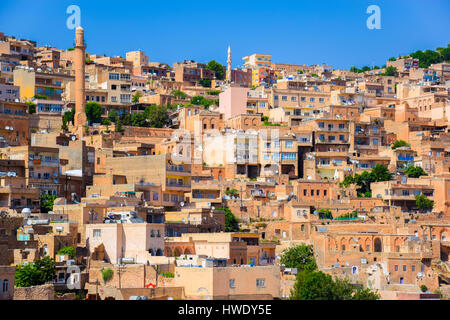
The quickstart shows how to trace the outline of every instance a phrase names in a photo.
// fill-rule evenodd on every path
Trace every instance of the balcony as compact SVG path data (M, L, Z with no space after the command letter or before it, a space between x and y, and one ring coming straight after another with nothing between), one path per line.
M409 157L402 156L398 156L397 159L399 161L414 161L414 157L408 156Z
M166 166L166 171L169 172L184 173L188 173L192 172L190 170L185 168L182 166L181 166L170 165Z
M166 184L166 190L181 191L190 191L191 189L191 185L187 185L178 183L169 183L171 184Z

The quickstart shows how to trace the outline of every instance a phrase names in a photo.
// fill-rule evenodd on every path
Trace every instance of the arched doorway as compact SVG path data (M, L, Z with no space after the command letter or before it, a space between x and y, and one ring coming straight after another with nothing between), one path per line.
M382 252L382 243L380 238L376 238L374 241L374 251L377 252Z

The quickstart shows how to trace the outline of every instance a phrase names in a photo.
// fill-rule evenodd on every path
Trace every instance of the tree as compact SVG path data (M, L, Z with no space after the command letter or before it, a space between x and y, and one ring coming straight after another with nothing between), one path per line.
M70 109L72 110L66 111L63 115L63 123L67 123L71 122L73 126L74 124L75 108Z
M47 213L53 210L54 203L54 199L55 201L57 197L56 195L45 194L40 197L41 204L41 208L40 209L42 213Z
M115 122L117 117L118 117L118 113L113 109L111 109L108 113L108 118L111 122Z
M119 116L116 116L116 119L115 124L116 124L115 128L115 132L119 132L120 133L124 131L123 127L122 129L122 124Z
M392 174L391 174L386 166L379 164L377 164L372 171L371 174L373 178L374 182L387 181L391 180L392 178Z
M138 92L135 92L137 93L133 96L132 101L134 103L139 103L139 99L142 97L142 93Z
M390 57L388 61L394 61L398 60L394 57L391 57L391 59Z
M71 258L74 258L76 255L76 250L75 248L71 246L68 246L61 249L56 253L59 255L67 255Z
M396 76L398 75L398 71L396 67L391 66L389 66L385 68L386 71L380 75L384 76Z
M216 100L209 100L202 96L196 96L191 99L191 104L196 105L201 105L208 109L211 105L215 104L218 105L220 101Z
M101 123L101 118L102 112L101 105L96 102L93 101L86 103L85 110L85 112L88 120L90 124L95 123Z
M365 289L351 283L347 280L338 279L334 280L331 276L320 271L302 271L297 276L296 282L291 293L290 299L293 300L378 300L381 296L374 292L369 289Z
M303 271L298 274L297 278L292 291L291 292L291 300L338 300L335 294L335 284L331 276L319 271L317 272Z
M214 60L213 60L208 63L206 68L209 70L215 71L215 73L216 79L220 80L224 80L225 76L225 70L223 65Z
M421 212L425 212L433 209L434 205L434 201L429 200L425 195L421 194L415 196L416 201L416 205Z
M378 293L374 292L367 288L358 288L354 293L352 297L352 300L378 300L380 299L380 295Z
M101 270L102 276L102 278L105 284L111 280L114 274L114 271L112 269L108 268L107 269L103 269Z
M319 210L318 211L319 215L319 219L333 219L332 212L328 209L321 209Z
M225 232L234 232L239 231L239 225L238 221L234 215L229 208L220 208L217 210L225 211Z
M144 114L140 113L133 113L131 116L131 121L130 119L131 125L131 126L138 127L148 127L148 124L146 120L147 120Z
M392 179L392 175L386 166L379 164L377 164L371 172L364 171L362 174L356 174L352 177L353 176L347 176L340 184L341 187L347 187L352 184L356 184L359 188L357 190L359 196L371 197L371 191L370 186L372 182L388 181Z
M306 270L309 271L313 271L317 269L317 265L314 257L313 250L313 246L309 245L302 244L297 246L284 250L281 257L280 263L288 268L297 268L298 271L302 271Z
M37 260L33 263L24 264L17 266L15 276L15 287L25 287L36 286L44 284L50 281L54 278L55 274L55 265L54 260L47 256L42 259Z
M200 85L205 88L211 88L211 83L212 83L210 79L205 79L203 78L199 80Z
M179 90L174 90L170 93L177 99L184 99L188 96L185 93Z
M170 122L168 111L166 107L153 105L148 107L144 110L144 114L145 118L149 120L149 126L153 128L163 128L171 123Z
M393 144L392 149L394 150L401 147L410 147L410 143L409 145L406 141L402 140L396 140Z
M36 113L36 107L35 103L31 102L33 101L29 101L25 103L29 104L28 105L28 108L29 114L33 114Z
M228 190L226 191L226 195L227 195L231 197L235 197L235 198L239 197L238 190L234 189L230 189L232 190Z
M423 169L422 167L410 166L405 170L405 174L409 177L414 178L418 178L421 176L427 176L427 174Z

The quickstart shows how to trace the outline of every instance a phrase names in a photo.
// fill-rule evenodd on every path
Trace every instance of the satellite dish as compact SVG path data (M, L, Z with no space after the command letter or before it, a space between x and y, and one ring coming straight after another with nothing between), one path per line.
M185 203L183 202L181 202L180 205L182 207L184 207Z
M72 141L74 141L76 140L76 136L72 136L71 140L72 138Z
M212 205L211 210L214 211L215 209L214 205L213 207Z

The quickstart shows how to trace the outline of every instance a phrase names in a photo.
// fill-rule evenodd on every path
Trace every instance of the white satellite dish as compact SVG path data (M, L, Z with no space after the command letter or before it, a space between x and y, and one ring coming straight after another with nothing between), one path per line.
M211 210L214 211L215 209L214 205L212 208L211 206Z
M183 202L181 202L180 205L182 207L184 207L185 203Z

